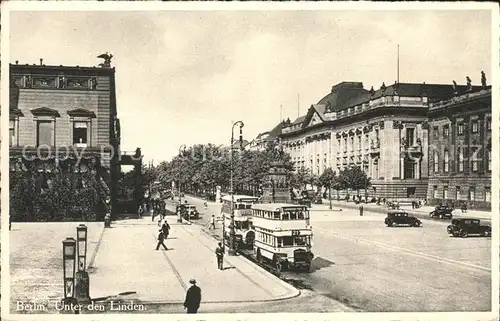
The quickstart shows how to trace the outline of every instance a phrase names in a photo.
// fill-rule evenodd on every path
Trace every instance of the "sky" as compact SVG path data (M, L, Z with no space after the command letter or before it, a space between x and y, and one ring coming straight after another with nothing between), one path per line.
M96 66L103 61L95 57L104 52L113 53L112 66L116 67L116 85L117 105L122 131L122 150L132 150L140 146L147 162L154 159L155 164L174 158L182 144L229 144L232 122L242 120L245 125L243 131L244 138L250 141L260 133L271 129L281 120L289 117L292 121L330 92L332 86L343 81L360 81L366 89L381 87L382 82L393 84L397 77L397 47L399 43L400 82L452 83L465 84L465 77L470 76L474 84L480 84L480 73L482 69L491 80L491 17L489 11L324 11L168 11L12 12L10 18L10 62L37 64L42 57L45 65Z

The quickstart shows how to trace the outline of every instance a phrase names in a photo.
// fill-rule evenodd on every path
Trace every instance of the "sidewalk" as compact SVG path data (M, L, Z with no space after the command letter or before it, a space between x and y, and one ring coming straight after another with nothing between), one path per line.
M385 214L387 211L387 206L383 205L376 205L375 203L371 203L365 204L366 203L356 204L353 202L339 201L335 200L331 202L335 208L355 209L359 209L359 206L362 205L366 211L376 212ZM486 220L491 220L491 212L483 211L468 210L466 213L462 213L460 209L455 209L452 213L454 217L461 218L474 218ZM417 209L412 209L410 204L410 206L402 206L401 208L407 212L413 214L420 215L424 215L428 216L430 212L434 210L434 207L430 206L423 206ZM316 206L328 207L328 200L324 200L324 203L321 205L313 205L313 209Z
M170 251L161 250L155 251L158 226L145 218L141 220L116 222L111 229L107 229L103 237L102 244L96 257L90 277L90 294L92 298L102 298L126 292L134 293L134 298L143 303L182 304L191 278L195 278L202 291L202 303L262 302L288 298L299 295L299 291L241 257L233 257L225 256L225 271L218 270L215 255L216 241L201 231L201 227L196 225L180 225L171 221L171 234L165 243Z

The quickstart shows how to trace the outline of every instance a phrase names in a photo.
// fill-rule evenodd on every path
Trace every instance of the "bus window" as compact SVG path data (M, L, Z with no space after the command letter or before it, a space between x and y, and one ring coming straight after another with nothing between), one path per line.
M273 218L279 220L280 218L280 213L278 212L273 212L273 216L274 214Z
M248 221L239 222L241 223L241 229L247 229L249 228L249 224Z
M282 241L283 243L282 237L277 237L277 247L282 247Z
M290 211L290 220L296 220L297 218L297 213L294 209L293 211Z
M307 236L298 236L300 237L295 237L295 245L299 246L303 246L307 245Z
M290 219L289 212L283 212L282 215L282 220L288 220Z
M284 238L283 236L283 244L284 248L286 246L293 246L293 237L289 236L285 236Z
M245 209L251 209L251 205L249 204L247 205L245 205Z

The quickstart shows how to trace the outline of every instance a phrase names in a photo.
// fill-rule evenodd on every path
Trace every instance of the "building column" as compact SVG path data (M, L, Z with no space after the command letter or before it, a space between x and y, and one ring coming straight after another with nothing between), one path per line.
M404 177L404 158L400 156L399 160L400 162L400 179L403 179Z
M416 163L415 170L415 179L420 179L420 171L421 157L420 157L414 162Z

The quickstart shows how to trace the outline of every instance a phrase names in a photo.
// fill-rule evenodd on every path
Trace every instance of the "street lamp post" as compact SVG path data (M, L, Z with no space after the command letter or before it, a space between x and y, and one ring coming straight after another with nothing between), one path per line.
M86 270L87 239L87 226L81 223L77 228L77 246L78 270L75 277L75 296L78 302L85 303L90 303L89 286L89 276Z
M181 189L180 184L181 186L180 179L180 175L181 173L179 171L178 189L179 204L178 205L178 223L182 223L181 209L182 209ZM186 145L185 146L184 144L179 147L179 156L181 156L181 151L185 151Z
M231 150L230 157L230 190L231 200L230 204L231 210L231 222L229 227L230 229L230 240L228 254L231 255L236 255L235 236L235 231L234 210L234 198L233 165L234 143L234 129L237 124L240 128L240 138L239 136L240 144L240 148L242 143L242 128L244 127L244 123L241 121L236 121L232 126L231 142L230 146Z
M75 276L76 242L74 238L67 238L62 242L63 246L63 270L64 292L64 296L62 300L62 304L65 308L61 310L66 312L70 311L75 311L76 314L78 310L70 308L78 305L76 298L74 297L75 291Z

